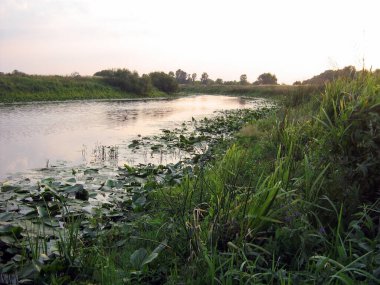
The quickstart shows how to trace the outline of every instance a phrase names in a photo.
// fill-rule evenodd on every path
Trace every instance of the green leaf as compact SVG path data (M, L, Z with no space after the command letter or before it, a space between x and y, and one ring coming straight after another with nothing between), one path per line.
M152 262L158 255L161 250L161 245L155 249L152 253L148 255L148 253L146 249L145 248L141 248L137 250L131 255L130 260L130 261L132 265L135 269L142 269L143 266Z
M76 183L76 179L74 178L69 178L71 179L67 179L66 182L69 183Z
M163 249L167 247L167 240L165 240L161 242L153 251L155 253L159 254Z
M0 235L3 234L8 234L17 235L21 233L22 232L22 228L19 226L17 226L7 223L3 224L0 224Z
M8 235L4 236L0 236L0 241L1 241L7 245L12 245L17 241L11 236Z
M150 263L151 262L156 258L157 258L158 254L159 253L153 252L149 255L144 258L142 265L143 266Z
M7 185L3 185L1 188L1 192L7 192L11 191L15 192L20 190L22 188L19 186Z
M12 212L3 212L5 213L0 213L0 221L7 222L13 220L14 213Z
M33 262L28 263L20 270L19 274L19 278L21 279L28 278L32 278L38 274L41 270L41 268L36 262L32 261Z
M82 184L76 184L72 186L68 186L61 188L63 189L60 189L66 193L73 193L83 190L83 188L84 188Z
M144 260L147 256L148 254L145 248L139 248L138 250L134 251L130 257L130 261L132 265L133 268L137 269L141 269L141 268L143 265Z
M140 196L140 197L136 199L133 203L139 206L144 206L147 200L145 196Z
M44 178L46 179L42 179L41 182L43 184L52 184L52 181L53 183L55 179L53 178Z
M100 171L97 169L87 169L84 171L84 175L87 175L96 174Z
M37 210L39 218L43 218L48 217L48 214L45 208L40 206L37 206Z

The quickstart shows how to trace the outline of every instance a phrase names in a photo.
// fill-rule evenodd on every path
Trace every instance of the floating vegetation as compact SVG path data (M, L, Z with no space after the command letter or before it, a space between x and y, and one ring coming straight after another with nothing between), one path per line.
M149 137L138 136L128 147L136 151L144 152L150 150L151 154L173 152L181 153L177 162L164 165L145 164L129 165L115 169L114 165L88 168L84 167L49 167L39 174L42 179L20 177L1 184L0 201L0 275L3 280L11 279L15 283L32 283L49 268L56 271L69 267L75 269L75 248L80 246L79 241L89 243L99 235L99 231L109 229L117 223L126 223L149 206L149 194L159 188L180 184L184 177L191 177L195 175L197 164L205 163L211 159L214 147L219 143L232 138L232 134L244 124L262 117L268 113L270 109L254 110L245 109L225 112L220 112L214 119L191 120L172 130L163 129L160 135ZM138 270L155 258L163 247L159 247L149 254L145 249L139 249L131 257L131 261ZM93 152L94 157L102 161L118 160L118 147L99 145ZM85 148L82 152L85 156L87 151Z

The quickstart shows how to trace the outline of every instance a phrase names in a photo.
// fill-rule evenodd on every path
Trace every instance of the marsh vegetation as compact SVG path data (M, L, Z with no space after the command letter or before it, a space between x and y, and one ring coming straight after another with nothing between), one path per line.
M277 107L258 110L243 110L226 112L210 119L192 120L177 130L162 130L162 137L170 144L191 151L202 141L210 143L203 153L192 152L190 159L173 164L157 165L123 166L112 179L103 169L74 169L59 176L45 178L36 183L2 184L0 243L2 252L1 280L24 283L53 284L210 284L380 284L379 182L380 158L380 78L368 71L354 78L343 78L327 84L324 89L295 89L277 102ZM137 139L134 148L142 141Z

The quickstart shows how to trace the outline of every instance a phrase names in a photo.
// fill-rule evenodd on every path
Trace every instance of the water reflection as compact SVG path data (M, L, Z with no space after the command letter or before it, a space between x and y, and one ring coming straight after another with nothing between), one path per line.
M124 164L149 163L169 163L174 157L181 158L187 154L173 150L165 150L160 153L143 149L139 151L134 151L127 147L137 135L148 136L159 134L161 129L173 129L179 126L184 121L212 116L216 110L222 110L253 107L260 105L263 101L253 101L235 97L202 95L168 100L114 101L91 101L40 103L9 105L0 105L0 180L4 179L7 174L28 169L45 167L47 159L53 165L58 161L64 161L68 166L82 164L96 163L100 161L115 166Z

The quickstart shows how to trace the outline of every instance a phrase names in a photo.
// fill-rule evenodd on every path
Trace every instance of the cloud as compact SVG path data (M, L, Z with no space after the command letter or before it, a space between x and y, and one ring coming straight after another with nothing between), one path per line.
M379 48L376 1L364 0L361 6L355 1L303 1L299 0L279 1L250 1L246 0L226 1L208 1L194 0L189 2L173 0L152 1L144 0L135 1L117 0L0 0L0 71L10 71L17 68L26 72L67 74L75 70L81 73L92 74L101 68L114 67L126 67L144 73L154 70L174 70L181 68L188 72L207 72L213 77L220 77L227 80L237 79L243 72L253 79L263 72L280 72L277 77L288 82L298 79L299 70L306 74L316 74L329 67L329 57L341 67L355 63L366 54L373 65L380 66Z

